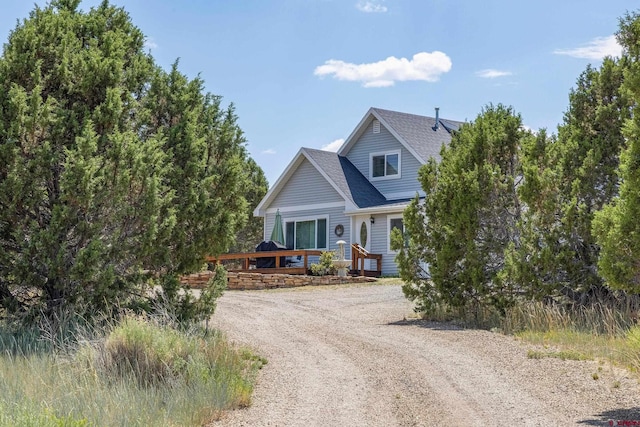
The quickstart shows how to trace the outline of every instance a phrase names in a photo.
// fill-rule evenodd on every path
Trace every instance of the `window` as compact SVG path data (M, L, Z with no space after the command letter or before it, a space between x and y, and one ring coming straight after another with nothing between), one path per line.
M381 179L400 178L400 151L393 151L395 152L381 153L372 153L370 157L370 177L372 180Z
M361 222L360 233L360 244L362 247L366 247L367 243L368 232L367 228L366 221Z
M285 222L285 235L286 245L288 249L327 249L327 218L319 218L317 219L311 219L289 220Z
M403 219L402 215L389 215L388 218L388 235L387 239L388 245L388 253L392 254L397 252L391 249L391 235L393 229L397 229L404 234L404 230ZM407 235L403 237L405 237L405 248L408 244Z

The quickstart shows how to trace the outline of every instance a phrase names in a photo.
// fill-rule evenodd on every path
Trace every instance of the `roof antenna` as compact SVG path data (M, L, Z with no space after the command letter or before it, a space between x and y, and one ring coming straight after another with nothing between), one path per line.
M437 130L439 127L439 107L435 107L435 121L434 130Z

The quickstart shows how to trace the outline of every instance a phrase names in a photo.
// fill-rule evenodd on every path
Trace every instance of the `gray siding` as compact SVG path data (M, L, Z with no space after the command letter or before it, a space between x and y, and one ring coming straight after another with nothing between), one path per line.
M338 250L336 243L339 240L345 240L347 244L345 251L347 259L351 258L350 254L351 234L351 218L345 215L343 206L338 208L332 208L313 210L303 210L281 213L283 224L289 219L296 218L315 218L324 216L328 216L328 240L329 250ZM387 229L388 225L387 214L374 215L375 222L371 227L371 253L382 254L382 274L386 276L397 275L398 271L395 261L395 254L389 254L387 251ZM265 225L265 239L269 238L274 227L275 213L267 213ZM340 238L334 234L335 227L339 224L343 225L344 229L344 234ZM310 262L317 262L317 258L313 257Z
M308 210L288 211L281 214L283 221L283 227L287 220L295 218L315 218L328 216L328 242L329 250L337 250L339 246L335 245L338 240L344 240L350 245L349 236L350 236L350 218L344 214L344 207L331 208L312 210ZM265 239L269 238L274 227L275 213L267 213L266 217L265 234ZM336 236L334 232L335 228L339 224L344 226L344 234L340 237ZM347 258L350 258L350 246L345 247ZM317 257L313 257L312 262L317 262Z
M371 243L371 253L382 254L382 274L386 276L398 275L398 269L395 260L395 254L391 253L388 253L388 225L387 214L374 215L375 222L372 226L371 233L372 242ZM398 214L403 213L400 210Z
M374 134L373 129L372 122L370 122L366 130L347 154L347 158L362 172L365 177L370 178L370 153L396 150L400 150L401 162L401 178L373 181L372 184L386 197L390 194L413 192L420 190L420 186L418 182L418 170L422 164L403 146L402 146L388 130L381 124L380 129L380 133Z
M340 202L344 200L310 162L305 158L302 163L296 170L270 205L264 208L276 208L291 207L314 204Z

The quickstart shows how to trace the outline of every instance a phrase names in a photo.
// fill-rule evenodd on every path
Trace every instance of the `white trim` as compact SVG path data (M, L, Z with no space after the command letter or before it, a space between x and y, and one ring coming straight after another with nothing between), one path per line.
M345 201L349 200L349 197L340 189L332 178L326 174L326 172L321 168L318 165L307 153L305 147L300 150L303 151L306 158L316 169L334 189L343 199Z
M338 151L337 154L345 156L348 152L353 144L358 140L361 135L365 132L370 116L373 116L379 120L378 115L374 112L374 108L372 106L363 117L358 124L347 138L343 144Z
M402 164L401 155L401 150L387 150L389 151L371 152L369 154L369 179L371 182L384 180L399 179L401 178L401 169ZM373 175L373 157L379 157L384 155L385 161L385 171L383 176L375 177ZM386 170L387 156L397 155L398 159L398 167L397 174L388 175Z
M349 216L363 214L376 214L395 213L397 212L402 213L404 209L408 206L410 202L407 202L402 204L396 204L389 206L375 206L367 208L356 209L352 210L348 209L345 210L345 215Z
M285 169L254 210L254 216L265 216L264 206L269 204L274 197L280 192L281 188L295 171L301 162L304 155L302 147L301 147L292 160Z
M422 190L418 190L416 191L410 191L394 193L383 193L383 197L384 195L387 200L393 200L406 199L411 198L411 199L415 198L415 197L417 193L420 198L422 198L426 197L426 193Z
M273 208L268 208L266 211L267 214L275 213L279 209L281 213L294 212L310 210L345 207L345 202L344 201L340 202L331 202L315 204L303 205L285 207Z
M339 155L346 156L351 148L362 135L365 132L371 116L380 121L383 126L402 144L421 164L426 164L428 159L423 159L413 148L410 144L409 144L384 120L380 116L372 106L364 116L356 127L342 145L338 152Z
M367 250L371 252L373 245L373 224L370 223L370 215L361 215L352 217L352 231L351 242L361 243L360 234L360 228L358 225L361 225L363 222L366 226L367 232L367 244L363 246ZM364 267L367 271L371 269L371 260L368 259L364 261Z
M390 246L391 244L390 240L391 226L391 220L394 219L403 219L403 215L401 214L389 214L391 215L387 215L387 225L386 229L387 237L387 254L397 254L397 251L393 251ZM404 222L403 224L403 232L404 230Z
M254 210L254 216L264 216L266 212L264 207L269 205L300 165L305 158L325 179L343 199L345 204L349 202L349 198L336 184L332 178L327 175L307 153L306 149L303 147L298 152L294 158L285 169L285 170L273 186L269 190Z
M306 249L328 250L330 245L329 238L329 226L330 224L329 219L329 215L321 215L317 216L293 217L288 218L282 217L283 225L285 236L285 242L286 240L286 224L289 222L297 222L316 221L316 237L315 248L308 248ZM326 247L319 248L317 240L317 221L323 218L326 222L326 229L325 231L326 235L325 237ZM296 232L296 228L294 225L294 248L295 250Z
M267 232L267 219L266 214L263 218L263 241L268 239L267 238L266 234Z

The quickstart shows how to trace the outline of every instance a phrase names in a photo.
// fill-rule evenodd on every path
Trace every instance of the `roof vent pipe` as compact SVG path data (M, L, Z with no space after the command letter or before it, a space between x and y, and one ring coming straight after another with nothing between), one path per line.
M437 130L439 126L439 107L435 107L435 121L434 130Z

